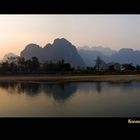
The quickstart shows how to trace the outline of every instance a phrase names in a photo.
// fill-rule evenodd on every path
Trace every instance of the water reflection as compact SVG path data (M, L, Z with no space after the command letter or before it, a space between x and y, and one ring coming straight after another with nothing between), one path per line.
M57 101L65 101L69 99L77 90L77 84L72 84L74 83L65 84L61 83L59 84L42 84L41 86L41 90L46 94L49 96L51 96Z
M140 88L140 82L135 82L119 83L95 82L77 83L66 83L68 84L61 83L57 84L39 83L20 82L0 82L0 87L1 89L5 89L9 94L26 94L26 95L31 97L35 97L40 94L43 93L48 96L53 97L53 99L59 102L63 102L67 100L75 94L77 90L81 90L84 91L85 94L89 92L96 93L104 93L104 92L107 88L109 89L118 88L122 90L123 92Z
M135 81L137 82L119 82L121 83L117 82L88 82L78 83L78 87L77 88L82 91L85 91L82 93L91 93L91 91L94 95L96 93L100 94L104 94L105 92L106 90L106 92L110 90L111 91L113 92L114 89L120 89L121 92L134 91L136 88L136 90L140 89L140 81Z
M128 91L140 88L140 81L137 81L133 82L122 82L118 83L117 81L117 83L113 82L114 83L111 82L107 84L112 87L117 87L124 91Z
M102 89L102 87L101 82L97 82L96 84L96 88L98 93L101 93Z
M76 91L77 89L77 84L70 83L68 84L61 84L63 83L58 84L54 84L38 83L21 82L0 82L0 88L4 89L10 94L25 94L31 97L34 97L42 93L46 94L47 96L51 96L57 101L63 102L70 98Z
M31 83L17 82L0 82L0 88L6 89L8 93L15 94L13 93L17 93L20 94L25 93L30 96L35 96L40 93L39 89L40 85L40 83Z
M0 82L0 115L11 116L11 115L20 116L24 115L25 116L88 116L101 117L108 116L106 117L115 116L120 116L125 117L132 116L130 117L140 116L140 110L139 112L140 104L140 96L139 92L140 88L140 81L138 82L117 83L105 82L88 82L68 83L50 84L42 82L43 83L17 82Z

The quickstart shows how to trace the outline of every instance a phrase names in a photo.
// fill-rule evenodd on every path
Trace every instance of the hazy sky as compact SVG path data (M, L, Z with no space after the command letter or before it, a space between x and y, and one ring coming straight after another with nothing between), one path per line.
M63 37L67 39L71 42L78 47L79 46L86 46L84 45L93 46L99 46L99 45L117 50L121 48L131 48L140 50L140 15L0 15L0 60L7 53L12 52L19 55L20 51L23 50L26 45L30 43L35 43L41 46L45 46L48 43L52 43L55 38L61 38Z

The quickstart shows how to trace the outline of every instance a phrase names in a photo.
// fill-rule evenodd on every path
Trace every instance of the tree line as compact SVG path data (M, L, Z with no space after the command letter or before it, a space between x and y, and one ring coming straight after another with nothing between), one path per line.
M37 57L32 57L31 59L25 60L24 57L8 57L6 61L2 62L1 61L0 68L0 72L3 73L14 73L12 74L21 73L42 73L51 72L68 71L72 71L73 69L69 63L65 63L63 59L55 63L51 61L46 61L42 63L40 63Z
M94 67L87 67L88 72L89 71L93 71L99 74L112 74L110 73L115 74L138 74L136 73L140 74L140 65L136 65L135 67L132 63L128 63L122 64L116 63L114 62L106 64L102 59L98 56L96 60L95 61L96 63ZM102 65L103 61L104 63L106 66L107 67L102 67Z
M140 65L136 65L136 68L135 65L134 67L132 63L128 64L124 64L120 65L119 63L116 63L117 64L119 65L119 69L118 67L117 70L121 70L125 71L130 70L140 70ZM96 64L94 68L95 69L98 71L100 70L102 61L100 57L98 56L96 60L95 59L96 63ZM109 67L104 70L115 71L116 70L115 65L112 64L108 66ZM115 63L114 63L114 64L115 64Z
M0 63L0 74L22 74L42 73L56 73L56 74L61 72L62 73L68 72L72 73L91 74L108 74L112 73L116 74L135 73L140 73L140 65L134 66L131 64L122 64L122 69L118 69L116 70L114 65L110 65L109 67L105 69L101 69L101 61L100 57L97 57L95 66L91 67L81 68L80 67L74 68L69 64L71 63L67 63L62 59L55 63L51 61L47 61L40 63L37 57L32 57L31 59L25 60L24 57L19 57L8 57L6 61Z

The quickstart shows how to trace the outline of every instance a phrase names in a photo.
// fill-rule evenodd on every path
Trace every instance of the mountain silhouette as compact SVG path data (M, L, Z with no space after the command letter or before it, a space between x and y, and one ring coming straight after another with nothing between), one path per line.
M116 52L116 51L109 48L107 48L100 46L95 46L91 47L87 46L82 46L84 47L78 47L78 50L82 50L80 49L84 50L93 51L97 51L105 55L110 57L112 54Z
M113 54L112 54L111 58L113 61L121 63L121 64L126 63L133 63L131 64L135 65L139 64L140 66L140 60L139 62L140 58L140 51L136 50L135 52L133 49L127 48L123 48L121 49L117 52Z
M100 58L106 62L106 63L112 61L109 59L111 58L98 51L93 50L79 49L78 50L79 54L80 54L87 66L94 66L96 62L95 60L96 60L99 55L100 57Z
M112 52L111 56L107 55L106 56L104 52L103 54L103 48L102 51L100 51L92 50L92 48L86 47L82 47L80 48L79 46L78 51L79 53L83 59L87 66L95 66L95 61L97 57L98 56L107 63L112 62L112 61L115 62L122 64L128 63L132 63L135 67L137 64L140 65L140 51L138 50L134 50L130 48L123 48L118 51L114 51L114 53Z
M58 39L60 38L56 38L52 44L49 43L42 47L38 45L33 43L31 44L29 44L21 51L20 56L25 58L25 60L30 59L35 56L39 59L40 62L49 61L55 62L55 63L63 59L66 63L70 63L72 67L76 68L79 66L84 68L87 66L95 66L95 61L98 56L106 63L115 62L122 64L126 64L124 63L131 64L135 65L133 66L140 65L140 51L138 50L134 50L130 48L123 48L117 51L115 51L109 48L105 48L101 46L95 47L91 47L91 48L87 46L81 47L76 48L73 44L64 38ZM12 53L9 53L5 55L2 61L6 61L8 57L16 57L18 56Z
M54 40L53 44L48 44L44 47L43 48L38 45L34 44L31 44L27 45L23 51L21 51L20 56L25 58L25 60L29 59L34 56L38 57L39 61L42 62L48 60L46 61L58 62L60 60L64 59L65 61L66 62L71 64L71 66L77 68L78 66L83 67L85 67L85 64L83 60L79 54L75 46L67 40L64 38L58 39L58 38Z

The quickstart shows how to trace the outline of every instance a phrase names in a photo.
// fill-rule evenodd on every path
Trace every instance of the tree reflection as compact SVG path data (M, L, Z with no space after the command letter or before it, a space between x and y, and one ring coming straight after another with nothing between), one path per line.
M101 93L102 89L102 86L100 82L97 82L96 85L96 89L98 93Z
M131 82L130 81L126 82L109 82L109 85L112 87L118 87L122 90L124 91L128 91L132 90L137 89L140 87L140 81L135 81Z
M53 97L56 101L61 102L63 102L67 100L75 93L77 89L77 85L75 84L70 83L68 84L62 84L64 83L56 84L39 83L20 82L0 82L0 88L5 89L8 93L12 94L16 93L14 94L25 94L31 97L36 97L34 96L41 94L39 93L44 93L48 96L49 96Z
M39 88L40 84L38 83L32 83L18 82L0 82L0 88L5 89L6 89L8 93L15 94L13 93L23 94L24 93L30 96L37 96L35 95L39 94Z
M7 91L7 92L12 94L15 93L16 89L17 83L11 82L1 82L0 84L0 88L8 90Z
M52 84L54 85L50 84L42 84L42 88L41 88L46 95L51 96L57 101L63 102L67 100L75 93L77 89L77 85L75 84L71 84L73 83L65 84L61 83L59 84Z
M35 96L39 94L40 92L40 84L38 83L20 83L19 82L20 86L18 90L18 92L23 92L29 96Z
M134 89L139 89L140 85L140 82L136 82L120 83L114 83L102 82L84 83L71 83L63 84L65 83L53 84L44 83L18 82L0 82L0 89L4 89L9 94L25 94L30 97L36 97L36 96L41 94L41 93L51 97L56 101L59 102L64 102L68 100L76 93L77 89L79 89L85 93L96 93L95 91L96 89L97 93L104 93L105 90L106 92L113 89L114 88L118 88L122 90L124 92Z

